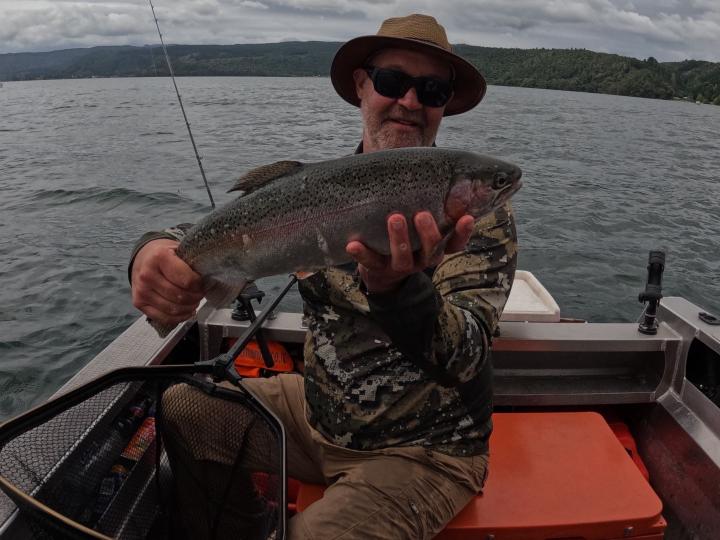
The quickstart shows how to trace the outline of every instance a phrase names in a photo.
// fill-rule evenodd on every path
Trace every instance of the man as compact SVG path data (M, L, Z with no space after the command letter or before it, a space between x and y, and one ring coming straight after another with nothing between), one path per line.
M289 538L432 538L481 490L486 477L492 412L490 342L511 287L516 263L516 228L508 205L475 224L469 215L460 219L443 255L436 252L442 238L430 212L421 212L412 218L423 247L416 254L409 250L408 224L400 214L387 218L391 255L383 256L354 241L345 248L356 263L319 272L299 283L309 330L306 342L304 376L282 375L266 379L246 379L243 383L283 421L288 437L288 475L307 481L329 485L323 498L289 521ZM384 21L377 35L354 38L339 48L331 67L331 79L339 95L362 111L363 133L358 153L401 147L433 145L443 116L468 111L483 98L486 86L481 74L469 63L452 52L443 28L430 16L414 15ZM134 305L159 322L178 323L192 316L201 298L200 278L173 253L183 227L146 235L137 245L131 270ZM187 490L200 489L197 478L223 474L222 434L209 428L202 436L208 450L194 451L192 459L205 465ZM184 437L184 426L200 422L196 416L170 419L170 428ZM187 526L201 528L199 518Z

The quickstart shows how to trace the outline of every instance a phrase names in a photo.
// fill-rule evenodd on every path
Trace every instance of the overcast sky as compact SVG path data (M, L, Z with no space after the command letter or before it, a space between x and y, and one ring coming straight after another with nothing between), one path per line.
M297 40L343 41L355 36L375 33L383 18L416 12L432 14L446 27L451 42L485 46L531 48L581 48L642 58L653 56L663 62L690 58L720 61L720 0L153 0L166 43L258 43ZM41 51L98 45L145 44L159 42L147 0L0 0L0 52Z

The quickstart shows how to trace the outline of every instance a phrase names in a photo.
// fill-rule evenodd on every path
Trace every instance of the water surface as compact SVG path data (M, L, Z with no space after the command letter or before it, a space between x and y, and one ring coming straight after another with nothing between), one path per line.
M48 397L138 316L130 302L126 265L133 242L145 231L197 219L209 211L209 204L169 78L8 82L0 90L0 334L0 419L9 417ZM667 249L664 294L683 296L709 310L720 312L719 140L720 107L614 96L491 86L483 103L469 114L447 118L437 143L494 155L517 163L524 169L524 187L514 198L520 241L519 267L533 272L557 300L564 316L600 321L636 321L641 309L636 296L644 287L648 250ZM216 201L226 203L233 180L249 168L281 159L322 160L353 152L361 131L359 113L335 95L327 78L179 78L179 84ZM269 279L262 282L269 295L280 289L285 279ZM285 304L286 309L301 309L296 293Z

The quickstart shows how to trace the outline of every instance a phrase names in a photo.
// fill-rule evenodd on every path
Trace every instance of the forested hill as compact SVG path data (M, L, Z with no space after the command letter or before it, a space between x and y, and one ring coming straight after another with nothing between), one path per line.
M490 84L604 93L666 99L678 98L720 105L720 63L692 60L677 62L658 62L652 57L645 60L578 49L508 49L458 45L456 51L471 61L483 72ZM332 57L341 44L333 42L285 42L254 45L174 45L168 47L175 74L185 76L327 76ZM19 80L102 77L163 76L168 74L161 48L154 46L137 47L119 46L67 50L39 53L0 54L0 80Z
M692 60L680 62L659 62L651 57L645 60L579 49L509 49L478 47L461 45L456 48L459 53L479 67L491 84L590 92L665 99L680 98L720 105L720 63Z

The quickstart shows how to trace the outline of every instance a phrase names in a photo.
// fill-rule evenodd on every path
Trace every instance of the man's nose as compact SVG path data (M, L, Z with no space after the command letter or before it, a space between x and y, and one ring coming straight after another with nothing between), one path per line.
M398 99L398 103L404 107L409 110L417 110L422 108L422 104L419 102L416 89L412 86L403 96Z

